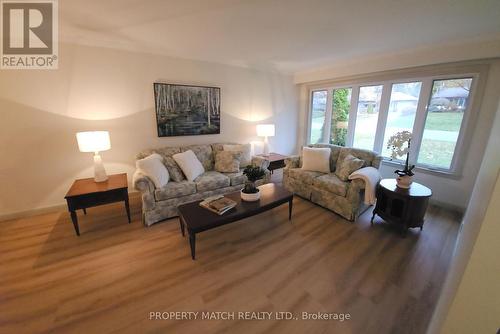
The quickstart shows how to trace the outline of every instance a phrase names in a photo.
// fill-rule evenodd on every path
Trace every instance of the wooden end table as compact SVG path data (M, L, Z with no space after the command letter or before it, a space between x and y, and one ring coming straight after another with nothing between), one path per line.
M178 206L179 218L181 232L184 237L186 227L188 231L192 259L195 260L195 252L196 234L249 217L256 215L284 204L288 203L288 219L291 221L293 204L293 194L283 187L273 183L269 183L258 187L260 191L260 200L253 202L246 202L241 200L240 192L223 195L233 200L237 203L236 207L220 216L204 208L199 205L200 201L185 204Z
M421 231L424 223L424 218L428 204L429 199L432 195L432 190L414 181L409 189L405 189L397 187L396 179L382 179L377 187L376 193L377 201L371 220L373 226L373 220L376 214L389 222L400 226L405 234L409 228L419 227Z
M129 223L131 222L129 204L127 173L109 175L107 182L95 182L93 178L79 179L73 182L73 183L65 197L71 217L77 236L80 236L78 221L76 210L82 209L85 215L87 207L88 208L111 203L123 201L125 202L125 207Z
M272 175L274 171L275 170L280 169L285 167L285 162L284 160L288 157L277 153L271 153L268 155L258 155L262 158L263 158L269 162L268 170L270 170Z

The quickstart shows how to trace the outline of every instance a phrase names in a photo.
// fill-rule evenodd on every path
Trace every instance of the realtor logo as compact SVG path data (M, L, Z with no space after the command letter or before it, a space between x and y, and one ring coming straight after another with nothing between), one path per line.
M2 38L1 47L1 63L0 68L5 69L57 69L58 65L58 51L57 0L31 1L25 1L1 0L1 17L2 21L1 26L2 29L1 34Z

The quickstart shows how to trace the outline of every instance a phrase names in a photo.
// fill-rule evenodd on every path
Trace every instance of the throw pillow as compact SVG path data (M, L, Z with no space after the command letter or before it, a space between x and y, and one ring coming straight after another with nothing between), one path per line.
M189 150L184 152L175 154L172 156L175 161L181 169L186 177L187 181L192 181L200 175L204 173L205 169L192 150Z
M335 173L338 178L343 181L347 181L350 174L359 169L363 167L364 163L364 160L359 159L350 154L348 154L341 163L340 166L338 164Z
M136 168L141 172L152 180L156 188L160 188L167 184L169 180L169 173L162 161L163 159L159 154L155 153L145 158L136 161Z
M215 170L219 172L226 173L232 173L239 172L241 158L242 160L243 153L239 151L220 151L216 153L215 160Z
M240 164L242 168L252 164L251 148L251 144L247 144L239 145L238 144L234 145L225 145L227 144L223 145L223 150L226 151L235 151L242 152L242 156Z
M177 164L173 158L169 156L165 157L164 156L164 161L163 161L169 173L171 179L176 182L180 182L185 179L185 178L182 171Z
M303 147L302 154L302 169L304 170L320 172L325 173L330 173L330 156L331 152L330 148L317 148Z

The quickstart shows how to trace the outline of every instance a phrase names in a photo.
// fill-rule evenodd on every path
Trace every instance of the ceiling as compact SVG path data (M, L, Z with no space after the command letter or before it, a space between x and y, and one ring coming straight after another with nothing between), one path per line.
M498 38L500 34L500 0L494 0L337 0L109 0L65 0L59 2L61 40L74 43L162 54L169 56L293 73L299 71L358 58L363 59L372 54L384 54L422 47L464 41L476 38Z

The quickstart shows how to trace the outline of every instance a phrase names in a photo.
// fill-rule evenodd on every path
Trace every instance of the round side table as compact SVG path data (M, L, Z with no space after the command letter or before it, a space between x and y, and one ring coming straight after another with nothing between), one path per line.
M377 202L371 220L373 226L373 220L376 214L386 221L399 226L405 235L409 228L420 227L421 231L423 227L425 213L427 209L429 199L432 195L432 191L425 186L415 182L412 183L410 188L406 189L397 187L396 179L383 179L378 184L376 192Z

